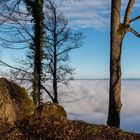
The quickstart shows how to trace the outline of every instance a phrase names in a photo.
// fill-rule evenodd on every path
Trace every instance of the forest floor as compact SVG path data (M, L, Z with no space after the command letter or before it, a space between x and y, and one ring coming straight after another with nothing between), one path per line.
M24 122L19 122L13 125L9 125L7 124L0 125L0 140L140 140L140 134L131 133L123 131L124 130L114 128L112 127L101 125L91 124L81 121L64 120L60 120L52 118L47 119L47 120L43 118L32 118L22 121Z

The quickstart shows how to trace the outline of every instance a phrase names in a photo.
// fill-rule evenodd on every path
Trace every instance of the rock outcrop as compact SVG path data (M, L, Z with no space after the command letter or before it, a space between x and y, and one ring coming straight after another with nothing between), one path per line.
M13 123L16 121L21 120L29 116L34 113L34 111L35 107L33 102L29 96L25 88L23 88L14 83L11 82L4 78L0 78L0 121L3 122L7 122L12 124Z
M32 115L36 116L40 116L44 118L46 117L47 118L54 118L62 120L66 120L67 118L67 114L62 106L54 103L52 103L48 102L44 104L39 106L36 110L34 114Z

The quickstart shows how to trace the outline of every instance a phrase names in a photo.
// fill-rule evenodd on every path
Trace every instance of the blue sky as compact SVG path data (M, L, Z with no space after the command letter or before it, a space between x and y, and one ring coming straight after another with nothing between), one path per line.
M64 8L65 9L62 8L66 16L69 20L71 27L75 28L79 31L83 32L83 34L85 38L84 42L83 47L71 53L71 62L74 67L76 67L76 72L75 77L78 78L109 78L109 65L110 43L110 29L109 25L110 21L110 0L97 0L99 1L91 0L80 0L80 1L65 3ZM140 50L140 38L135 37L132 33L128 33L125 38L123 43L122 60L122 77L125 78L139 78L140 76L140 54L139 56ZM135 6L133 12L131 16L134 17L140 15L140 1L136 0ZM132 25L134 29L135 29L140 32L140 21L138 21ZM123 15L127 2L127 0L123 0L122 3L122 15Z
M106 30L106 31L98 31L92 28L87 28L83 29L80 29L80 31L82 31L84 36L85 36L83 47L80 48L76 50L71 53L71 57L72 64L75 68L76 66L76 74L75 74L77 78L98 78L103 78L108 77L109 59L109 31Z
M71 52L71 66L75 67L76 68L74 77L77 78L100 79L105 78L109 78L109 70L110 38L110 33L109 29L110 17L110 0L75 0L73 3L73 0L69 0L69 2L64 2L60 8L60 9L68 19L70 27L74 29L72 30L83 32L84 37L85 37L83 46L80 48ZM128 33L124 40L123 44L122 61L122 77L125 78L140 78L140 42L140 38L135 37L132 33ZM23 50L18 50L15 54L15 51L1 49L1 53L0 57L10 63L14 62L10 60L14 60L13 56L16 57L24 58L24 54ZM135 17L136 15L140 15L140 1L136 0L136 3L133 12L132 17ZM136 30L140 32L140 21L137 21L133 26ZM124 10L126 6L127 0L123 0L122 3L122 13L124 13Z

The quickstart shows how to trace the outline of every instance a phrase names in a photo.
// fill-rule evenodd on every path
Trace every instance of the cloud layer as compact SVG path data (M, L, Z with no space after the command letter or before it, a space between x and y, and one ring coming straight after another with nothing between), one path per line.
M74 119L81 119L89 122L101 124L106 124L108 109L108 101L109 81L107 80L73 80L75 81L71 81L68 87L61 86L60 91L61 96L59 100L69 114L69 118ZM140 87L140 80L126 80L122 82L122 101L123 107L122 105L121 122L121 128L126 129L124 130L139 132L140 134L140 126L139 121L140 107L139 109L140 103L140 93L139 95Z
M107 1L109 0L100 0L96 1L86 0L79 0L75 1L72 1L68 3L64 3L62 7L62 10L65 15L69 20L71 26L76 27L80 27L84 28L89 27L99 28L103 28L107 26L109 22L108 21L110 14L110 6L108 2Z
M69 22L72 27L80 28L93 27L91 28L101 29L109 27L110 19L109 21L111 9L111 0L97 0L99 1L93 0L71 0L68 2L63 2L61 9L66 17L69 19ZM122 0L122 10L124 10L125 9L128 2L127 0ZM140 1L136 1L135 6L135 8L140 6Z

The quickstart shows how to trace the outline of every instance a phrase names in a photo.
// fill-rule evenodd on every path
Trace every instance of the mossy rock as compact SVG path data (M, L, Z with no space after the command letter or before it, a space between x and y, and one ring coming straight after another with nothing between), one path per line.
M66 120L67 118L67 114L62 106L54 103L53 103L48 102L44 104L39 106L36 110L34 115L36 116L39 115L37 116L42 116L44 119L44 117L49 118L54 118L62 120Z
M17 88L17 93L20 93L19 98L19 99L21 102L23 106L23 117L27 117L32 115L34 113L35 107L34 103L33 102L29 96L26 90L24 89L26 88L19 88L21 87Z
M35 106L32 100L29 96L25 88L23 88L12 82L11 82L4 78L0 78L0 121L5 122L5 121L10 123L14 123L16 121L21 120L27 117L32 115L34 113L35 107Z

